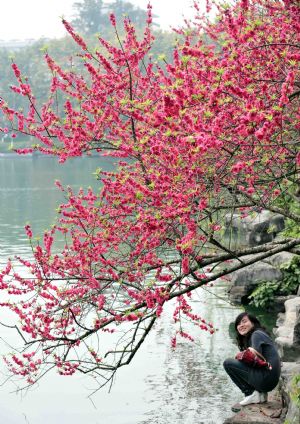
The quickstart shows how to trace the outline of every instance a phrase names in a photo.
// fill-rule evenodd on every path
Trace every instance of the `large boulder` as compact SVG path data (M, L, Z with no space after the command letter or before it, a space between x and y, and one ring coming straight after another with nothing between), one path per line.
M253 264L246 267L233 273L231 279L232 286L229 290L229 296L230 300L234 303L239 304L245 303L247 298L258 284L263 281L278 281L282 278L282 274L280 270L269 264L265 262L259 262L254 264Z
M272 241L280 231L284 230L284 218L282 215L276 214L266 210L262 210L264 211L252 213L252 214L242 218L240 214L227 214L225 217L225 224L226 228L225 232L225 236L235 239L239 238L241 243L252 246L259 245Z
M300 412L299 407L295 401L294 396L296 391L299 396L300 390L299 384L295 383L295 376L300 375L300 363L290 362L282 362L282 371L281 375L280 388L285 404L287 408L287 413L285 419L285 423L296 424L300 423Z
M296 308L296 319L294 329L294 335L293 333L294 342L295 344L300 346L300 305L297 305Z
M265 259L264 262L265 262L277 268L284 264L290 263L294 257L298 256L298 255L288 252L283 251L283 252L278 253Z
M229 297L232 302L237 304L246 303L249 295L262 281L280 281L282 278L282 273L280 269L281 265L288 263L297 255L287 252L280 252L261 261L251 265L233 273L231 279L231 287L229 290ZM291 297L289 296L279 296L275 298L271 310L279 312L284 312L284 302ZM256 257L253 255L249 255L242 259L246 260Z
M281 352L282 359L286 361L296 360L300 360L300 299L299 295L289 299L284 303L285 307L285 314L279 314L279 317L277 321L277 327L273 331L276 337L275 341L279 348Z

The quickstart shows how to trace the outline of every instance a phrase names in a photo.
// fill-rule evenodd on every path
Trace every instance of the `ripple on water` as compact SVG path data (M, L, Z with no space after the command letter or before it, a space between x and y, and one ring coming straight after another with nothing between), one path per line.
M235 349L228 335L228 327L230 322L237 312L236 308L230 307L226 313L228 318L224 319L224 310L219 310L215 317L223 320L212 321L221 325L219 332L212 336L198 330L198 335L193 334L193 329L189 329L197 341L193 344L183 340L179 342L175 351L170 348L170 339L173 329L171 320L167 320L164 316L155 331L155 342L149 352L154 360L161 364L155 373L148 374L145 380L147 389L144 396L145 404L149 407L139 424L151 424L155 423L162 424L194 424L198 423L209 424L220 424L231 414L230 405L235 402L238 391L230 384L222 366L223 360L228 356L232 356ZM194 305L204 316L212 309L214 302L219 304L224 301L209 294L202 302L198 300ZM157 348L164 350L164 355L157 350ZM216 292L223 293L219 287ZM200 296L205 292L201 291Z

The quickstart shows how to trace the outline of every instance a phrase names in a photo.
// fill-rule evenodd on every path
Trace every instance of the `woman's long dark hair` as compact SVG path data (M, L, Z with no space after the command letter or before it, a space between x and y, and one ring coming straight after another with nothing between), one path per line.
M235 327L237 343L240 350L248 349L250 340L252 334L255 330L260 329L266 332L266 330L261 324L259 320L253 315L246 312L242 312L244 313L239 314L236 319L235 322ZM237 327L240 323L241 321L244 317L248 317L254 326L253 329L243 336L238 332Z

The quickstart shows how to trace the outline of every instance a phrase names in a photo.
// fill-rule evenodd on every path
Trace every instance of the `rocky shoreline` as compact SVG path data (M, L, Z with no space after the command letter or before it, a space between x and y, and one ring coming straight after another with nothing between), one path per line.
M268 404L249 405L243 408L232 417L226 420L224 424L243 424L247 423L260 424L300 424L300 418L300 294L300 280L299 283L298 293L294 295L276 297L272 305L272 313L279 315L274 330L275 342L279 350L282 362L282 373L278 387L269 394L269 400ZM279 281L283 278L280 266L290 262L295 255L288 252L281 252L265 260L237 271L232 276L228 293L230 301L235 304L247 304L248 297L255 287L262 281ZM282 226L281 220L273 217L269 218L269 224L266 220L266 213L255 220L253 225L236 220L235 227L243 225L249 242L253 240L264 240L267 236L258 234L261 229L266 229L275 222L279 222L278 231Z
M300 375L300 281L297 295L281 296L275 299L275 303L273 313L278 313L278 318L273 332L275 336L275 342L279 350L282 361L282 373L279 385L271 394L272 401L268 405L268 411L265 410L266 407L261 405L251 405L244 408L231 418L225 421L226 424L250 423L257 424L265 423L292 424L300 424L300 412L299 407L292 394L296 389L300 394L300 384L295 382L296 375ZM279 281L281 277L279 266L291 260L295 256L287 252L283 252L275 255L268 260L243 269L237 272L232 276L231 287L229 290L229 297L232 302L236 304L243 304L247 297L258 283L263 280L275 280ZM276 403L273 398L277 399ZM297 400L299 405L300 399Z

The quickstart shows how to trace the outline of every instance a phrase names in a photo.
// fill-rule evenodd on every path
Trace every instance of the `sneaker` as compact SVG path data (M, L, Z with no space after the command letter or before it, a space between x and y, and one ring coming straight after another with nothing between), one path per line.
M258 391L254 391L251 395L245 397L240 403L240 405L244 406L250 404L256 403L260 403L261 401L260 397L260 393Z
M264 403L268 402L268 393L266 392L262 393L260 393L260 403Z

